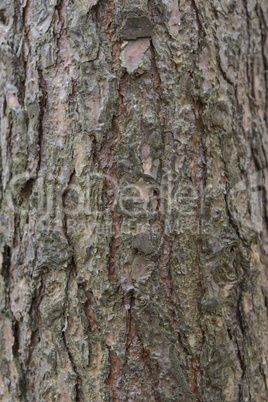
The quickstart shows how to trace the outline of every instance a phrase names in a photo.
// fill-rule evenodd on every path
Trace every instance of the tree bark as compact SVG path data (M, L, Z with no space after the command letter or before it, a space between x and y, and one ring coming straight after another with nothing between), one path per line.
M268 399L268 277L268 212L267 201L268 181L267 88L268 56L267 39L268 9L266 0L147 0L0 0L1 181L0 370L0 401L264 401Z

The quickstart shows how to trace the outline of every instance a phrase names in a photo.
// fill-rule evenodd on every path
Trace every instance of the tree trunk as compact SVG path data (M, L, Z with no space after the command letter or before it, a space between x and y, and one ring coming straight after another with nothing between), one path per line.
M1 177L0 374L0 401L265 401L268 397L268 275L268 208L267 204L268 178L267 91L268 53L267 42L268 8L265 0L154 0L0 0Z

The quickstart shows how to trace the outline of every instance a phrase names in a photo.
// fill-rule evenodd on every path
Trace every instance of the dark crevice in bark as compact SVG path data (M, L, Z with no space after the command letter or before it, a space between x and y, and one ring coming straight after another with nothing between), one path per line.
M175 238L165 235L163 244L161 249L164 250L168 245L169 251L168 255L162 252L159 261L159 269L160 281L162 285L164 291L166 302L169 307L170 315L172 326L174 330L177 335L177 340L180 347L180 355L183 355L183 358L185 361L187 356L191 355L191 352L188 346L188 340L180 330L179 327L179 322L177 314L179 311L178 298L174 289L172 277L169 266L171 260L172 254L172 246L174 242Z
M29 0L26 0L25 4L22 8L22 12L23 26L25 29L26 25L26 14L29 7Z
M202 209L202 192L201 195L200 200L199 221L199 238L197 242L197 246L198 250L197 259L195 266L196 266L195 273L196 271L197 288L199 292L199 295L196 300L199 317L199 326L201 333L202 338L199 346L198 351L192 361L192 371L193 375L191 378L192 382L191 387L192 391L195 396L197 401L199 401L201 397L202 370L201 369L201 355L203 347L205 342L206 336L206 332L202 324L202 319L203 315L202 308L202 298L204 293L204 289L202 273L202 265L200 257L202 253L202 217L201 213Z
M263 219L266 226L266 232L268 229L268 224L267 193L266 186L263 184L259 185L259 178L262 173L262 183L265 183L265 171L267 168L267 166L263 167L264 166L260 164L258 151L253 147L253 145L252 140L250 143L250 147L252 155L253 160L256 167L257 171L254 175L258 175L258 182L254 188L250 188L251 193L252 192L257 192L259 195L261 191L261 196L262 200L259 199L258 201L262 202L263 215ZM252 212L249 204L249 212L250 216L252 216ZM265 152L262 146L262 150L265 156Z
M12 113L9 109L8 111L6 110L8 106L7 105L6 98L3 106L4 106L3 111L8 120L8 130L6 140L6 149L7 157L10 158L12 157L12 152L13 132L13 122ZM11 182L12 178L12 169L9 169L9 176L7 182L8 185ZM6 159L6 163L11 164L8 159L7 161Z
M124 364L127 364L128 358L128 350L131 345L132 339L132 309L135 304L135 302L134 291L132 290L128 293L130 294L126 297L129 299L129 307L127 315L126 337L126 363Z
M164 134L163 130L165 119L165 110L164 103L163 94L161 86L161 79L160 74L158 70L156 58L156 53L154 45L152 40L150 41L151 45L151 53L152 57L151 58L152 74L153 80L152 84L153 84L155 91L156 96L157 94L158 102L158 112L161 124L162 132L162 138L164 142ZM161 159L160 162L161 164ZM161 170L161 165L160 168Z
M265 368L264 370L261 364L259 366L259 370L263 378L263 379L265 390L268 396L267 376L265 370Z
M14 317L13 319L13 329L14 343L12 349L13 355L16 362L17 362L19 375L19 383L20 395L23 401L27 401L27 389L26 378L26 374L24 370L23 365L20 361L20 324Z
M156 54L152 39L150 42L152 70L151 75L152 73L152 79L155 90L155 94L157 94L158 101L157 105L158 109L158 115L160 122L161 130L162 148L165 149L165 134L164 130L166 117L165 116L165 104L161 86L161 79L160 74L158 70L156 59ZM161 182L157 187L157 181L159 184L159 177L163 177L163 162L161 158L159 160L159 166L156 180L150 177L147 178L153 183L151 184L157 188L154 191L154 195L156 198L157 203L156 208L157 216L156 220L160 225L160 235L162 239L165 231L165 223L162 215L161 208L161 200L159 190L161 186Z
M68 316L67 311L69 300L69 289L71 278L73 274L77 274L77 268L75 264L74 258L72 258L72 260L69 265L68 270L67 279L65 289L65 299L63 308L64 326L62 329L62 338L65 348L67 352L72 369L76 376L75 390L76 392L76 402L80 402L83 401L81 390L81 383L82 385L81 379L79 375L78 369L76 365L72 354L68 344L68 340L66 336L66 332L68 325Z
M119 265L118 258L118 250L120 246L120 240L119 238L120 228L122 221L122 217L118 212L116 207L114 204L114 199L109 197L108 199L111 203L109 206L112 216L112 229L109 247L110 247L107 263L108 270L111 283L118 287L118 282L117 278Z
M201 395L202 372L201 367L201 355L203 347L205 343L206 337L206 332L202 324L202 316L203 318L201 300L202 302L202 296L204 293L202 275L202 273L200 255L198 255L197 270L198 279L197 285L200 292L199 300L197 300L197 306L200 319L200 323L199 325L202 336L202 337L197 355L195 359L195 366L196 364L194 375L194 383L193 392L195 396L199 399ZM202 247L202 243L200 241L200 247ZM201 255L201 251L199 250L199 251Z
M191 368L191 373L190 380L191 390L195 401L202 401L201 396L201 383L202 373L200 367L200 356L198 356L192 359Z
M19 376L19 390L22 400L26 401L26 379L24 370L22 365L20 361L20 330L19 323L14 316L12 310L11 306L10 293L10 279L11 271L10 273L11 263L11 250L9 246L6 245L4 246L3 257L2 273L5 283L5 291L6 295L5 300L5 313L9 316L12 321L12 328L13 336L14 340L12 348L12 352L15 363L16 363Z
M33 295L29 312L31 332L31 337L29 347L29 351L27 361L24 362L25 367L29 365L31 361L32 352L33 352L36 345L40 341L41 321L41 316L39 308L43 298L45 278L48 268L42 268L42 273L39 278L36 278L36 281L34 281Z
M198 28L198 34L199 38L198 43L198 50L200 49L201 43L201 42L205 36L207 36L206 30L201 21L200 17L200 13L197 5L195 0L191 0L194 11L195 11Z
M4 279L5 285L5 307L6 313L11 313L10 308L10 278L11 258L11 250L9 246L5 244L3 252L3 257L2 274Z
M241 382L243 378L244 377L245 367L244 361L242 357L240 349L237 338L232 332L232 330L231 328L227 328L227 332L230 342L234 344L235 351L242 373L241 378ZM242 323L240 318L238 318L239 323L241 328ZM237 312L239 308L239 303L238 301L237 308ZM241 388L241 384L240 382L240 386ZM240 313L239 314L240 316ZM243 333L242 334L243 336Z
M98 146L97 142L96 137L92 135L91 137L92 143L92 160L94 164L95 164L97 168L98 167L100 166L100 163L98 155Z
M98 322L95 315L95 306L96 304L93 292L90 290L88 290L87 283L83 282L84 283L79 283L78 287L79 286L81 286L85 294L87 299L84 305L84 308L85 314L88 320L89 326L89 339L90 337L90 333L96 333L98 337L99 338L101 334L101 331L98 326Z
M64 26L65 20L63 14L63 10L64 0L57 0L57 4L55 6L55 10L57 10L59 17L60 20L62 24L61 28L61 32Z
M33 188L35 181L35 179L33 178L29 178L23 186L20 192L21 201L20 206L23 201L29 200L30 197L32 193Z
M266 307L267 313L267 318L268 316L268 290L267 292L263 286L262 288L261 288L264 300L264 306Z
M205 130L205 125L204 125L202 113L203 109L203 104L201 100L195 101L193 100L194 109L196 120L196 129L199 131L200 135L200 154L202 162L202 168L203 172L201 185L202 185L201 191L199 190L200 205L199 216L199 223L201 226L201 221L202 202L203 192L206 186L207 180L207 150L204 141L204 137L206 133Z
M235 339L236 345L236 352L242 373L241 380L243 379L244 373L246 368L244 362L243 358L242 357L240 349L238 344L237 339Z
M151 385L153 390L154 401L157 402L161 402L161 400L160 395L158 390L159 386L159 381L155 376L153 372L152 367L150 356L150 352L145 349L143 344L142 339L138 332L137 331L137 336L140 342L142 349L142 358L144 365L144 366L147 370L151 381Z
M238 342L236 338L235 339L235 349L237 358L242 372L240 382L238 385L239 385L239 393L238 400L239 402L243 402L243 391L242 386L243 388L243 383L246 371L246 368L244 360L242 357L242 356Z
M154 90L155 94L157 95L158 101L158 114L160 119L162 132L163 144L164 146L164 132L163 132L165 120L165 106L163 92L161 86L161 78L160 73L157 66L157 52L154 45L152 38L150 41L151 57L151 67L152 83ZM152 16L158 14L156 4L150 0L148 0L148 7L151 12ZM161 159L160 162L161 164ZM161 170L161 165L160 168Z
M240 328L241 332L243 338L241 343L243 350L240 350L238 343L237 344L237 354L239 359L240 365L242 371L241 380L239 384L239 401L243 402L243 385L244 379L246 375L246 368L245 357L244 353L245 353L244 349L245 341L245 330L244 319L242 315L242 307L243 309L242 302L242 291L240 291L237 302L236 313L238 324Z
M38 166L37 170L39 173L41 166L41 164L43 149L42 150L43 144L43 123L44 115L46 110L47 102L47 87L46 82L43 77L42 69L40 68L38 69L39 81L39 88L41 93L41 97L39 103L39 125L38 129L39 139L38 143L39 149L39 155Z
M58 13L58 17L61 23L60 32L54 34L57 35L57 49L60 49L60 44L59 42L62 36L64 30L65 24L65 20L63 10L64 0L58 0L58 1L55 7L55 11ZM59 55L58 57L59 52L57 52L57 62Z
M265 18L263 14L263 12L259 4L260 3L256 4L256 12L259 18L261 35L261 54L263 62L263 66L264 70L263 75L265 84L266 102L265 101L264 117L266 124L266 128L268 124L268 116L267 118L268 110L268 61L266 57L265 51L265 47L267 39L267 28L265 22Z
M118 103L112 121L111 130L107 133L107 137L100 151L100 158L98 155L96 141L94 138L94 159L97 163L100 170L104 173L105 177L104 197L105 199L106 208L110 210L112 218L112 231L110 239L110 250L107 262L108 273L111 283L118 288L118 280L117 278L119 265L118 256L118 252L120 245L120 230L123 218L117 207L116 198L120 180L117 168L117 155L118 145L121 139L120 124L120 119L124 110L124 98L121 91L123 87L128 85L128 74L123 74L119 79L118 88Z
M126 301L127 302L129 307L127 311L126 324L126 330L125 349L126 357L122 368L122 372L124 373L126 369L129 359L129 352L132 342L133 336L132 329L133 331L132 324L132 309L135 304L134 290L131 290L125 298L124 297L125 301L124 304L127 305Z
M24 89L24 98L25 96L25 84L27 76L27 71L28 61L28 57L26 60L26 56L24 52L25 50L25 43L24 43L27 39L27 44L29 45L29 49L31 52L31 48L30 33L30 27L26 25L27 19L27 14L29 10L29 0L26 0L26 2L23 8L22 9L22 15L23 33L23 49L22 56L23 54L23 59L25 75L23 83Z
M261 163L260 160L260 156L258 150L254 147L253 142L253 138L252 138L250 143L250 147L251 151L255 166L256 166L257 171L259 171L265 168ZM261 147L262 151L264 151L263 147ZM253 137L254 135L254 131L252 135ZM259 136L258 140L260 138ZM265 156L265 151L264 154Z
M268 227L268 192L265 185L264 184L261 188L262 196L262 200L263 216L266 229L265 233L267 237ZM263 182L265 179L265 175L263 175ZM260 191L259 189L258 191Z
M234 230L238 238L244 242L240 235L239 229L235 221L234 220L229 207L228 202L228 188L226 191L226 194L224 194L224 198L225 202L226 210L230 225Z
M242 0L242 4L243 4L246 16L247 29L248 39L247 53L246 62L247 75L248 81L250 88L250 92L249 101L251 108L255 106L253 104L252 106L252 101L254 98L254 86L252 70L253 70L252 63L252 61L250 57L251 39L251 20L247 5L247 0Z
M71 192L71 188L70 187L74 184L76 175L75 169L74 168L72 172L70 175L68 183L66 187L62 193L62 201L64 218L63 221L63 228L65 236L68 241L68 242L70 246L70 243L68 237L68 213L69 205L67 205L67 197L70 193Z
M220 71L222 75L222 76L227 83L233 87L234 85L234 84L231 80L227 75L227 74L223 69L221 64L220 53L219 55L220 46L217 40L217 46L218 50L216 56L216 60Z
M107 345L109 356L109 365L110 371L105 383L111 389L112 393L112 400L115 401L119 401L120 399L120 393L119 391L122 386L120 378L120 373L122 369L122 364L119 358L116 353L112 350L111 351L111 347Z
M62 195L63 215L63 220L62 225L64 234L69 246L72 247L71 242L71 240L68 231L68 213L69 207L67 204L67 197L71 190L70 189L70 188L73 184L75 181L76 176L76 172L74 168L70 176L69 181L67 185L67 188L63 191Z
M22 63L20 58L22 51L23 39L22 41L22 37L20 43L18 47L14 46L15 44L16 43L13 44L12 49L14 55L16 55L16 59L15 57L16 62L15 67L16 71L17 81L16 85L18 90L18 95L19 103L23 105L24 95L24 74L25 73L20 70L20 65L19 61L20 61L22 66L24 64ZM14 3L13 25L16 33L20 32L21 27L20 24L22 21L20 10L20 4L18 0L15 0ZM8 19L7 24L8 26L9 21Z
M23 9L23 25L24 29L23 34L23 43L22 47L21 58L24 68L24 76L22 82L22 89L23 93L22 98L22 104L26 103L25 102L25 98L26 88L25 84L27 80L28 60L28 55L26 58L25 50L26 46L25 44L26 40L28 43L28 38L26 30L26 17L27 13L26 12L28 5L28 0L27 1L26 5Z
M135 359L139 359L143 362L144 368L149 375L150 381L152 388L153 393L154 401L160 402L160 398L158 388L160 382L156 379L151 366L150 355L149 351L146 351L143 344L142 338L139 333L137 326L133 317L133 309L135 305L135 297L134 292L132 289L125 298L124 305L129 304L129 307L127 315L126 338L126 360L123 366L121 371L124 372L126 368L129 361L130 357L134 353ZM141 348L141 353L137 357L134 352L132 349L137 339ZM120 400L118 399L114 399L115 401Z
M105 7L106 4L111 2L110 1L106 2L105 0L98 0L92 7L91 5L91 10L94 14L95 13L97 20L98 18L98 14L101 8L101 7ZM112 1L111 1L112 4L114 2Z
M233 340L232 333L230 329L231 328L227 328L227 333L230 341L232 342Z
M217 48L216 55L216 61L220 72L223 78L227 83L233 87L234 87L234 83L228 76L226 72L223 68L221 63L220 50L220 46L218 38L216 32L214 35L216 50ZM216 20L218 20L218 14L214 7L212 7L215 17Z
M80 402L83 401L83 400L80 389L81 380L79 376L77 368L73 359L72 355L68 346L68 342L66 338L65 331L62 331L62 337L65 348L67 352L72 369L76 376L75 390L76 392L76 402Z
M117 275L118 271L117 260L117 250L119 247L119 241L118 236L119 230L117 224L117 214L113 213L112 214L112 219L113 223L112 234L110 242L110 248L109 255L107 263L107 265L109 273L110 281L115 285L117 285Z
M6 13L5 9L1 9L0 12L0 23L3 25L8 25L9 19L7 14Z

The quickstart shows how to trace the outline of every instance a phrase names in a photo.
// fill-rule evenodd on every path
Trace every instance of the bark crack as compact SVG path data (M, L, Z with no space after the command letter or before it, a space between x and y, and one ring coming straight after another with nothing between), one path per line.
M235 221L234 221L233 217L229 208L228 201L227 190L225 195L224 193L224 198L225 202L226 210L230 225L234 229L236 234L237 234L238 238L244 242L240 234L239 229ZM226 185L227 187L227 184Z
M69 358L70 364L71 362L72 369L76 376L75 391L76 389L76 402L84 401L82 400L80 393L80 385L79 385L81 381L78 373L77 368L74 361L68 345L68 341L66 338L65 331L62 331L62 336L63 342Z
M12 330L14 342L12 348L12 354L18 371L19 379L19 390L21 398L26 401L27 400L26 395L26 377L24 369L22 364L20 361L20 352L19 354L20 346L20 330L19 323L16 319L14 315L11 307L10 290L11 260L11 250L9 246L5 244L3 254L3 258L2 273L5 284L5 309L4 313L9 316L12 321Z
M70 264L69 265L69 270L67 278L67 280L65 288L65 299L63 311L64 322L64 326L62 329L62 337L65 348L67 352L72 369L76 376L75 391L76 389L76 402L83 401L82 395L80 390L81 380L79 373L68 344L68 340L66 336L66 332L68 325L68 316L67 311L69 300L69 289L72 273L77 271L76 264L75 266L74 258L72 258L72 260Z
M67 279L65 289L65 300L63 309L64 325L62 329L62 336L63 342L67 352L72 369L76 376L75 391L76 389L76 402L83 400L80 389L80 385L82 384L78 369L76 365L70 349L68 344L68 340L66 336L66 332L68 325L68 316L67 312L69 300L69 290L71 278L73 274L77 275L77 268L75 263L74 256L73 256L69 264L68 269ZM62 195L63 211L63 220L62 225L64 234L66 239L69 246L73 249L72 245L71 238L68 231L68 215L65 209L67 207L66 202L66 197L71 185L75 182L76 172L74 168L68 180L67 188L63 191Z
M246 366L244 357L244 353L240 349L238 345L237 346L237 351L242 371L241 380L239 384L239 401L243 402L243 382L246 375ZM242 294L241 292L238 298L237 306L236 310L238 323L241 330L242 338L243 336L242 348L244 348L244 334L245 336L244 329L243 318L241 313L242 305Z
M38 163L37 172L39 172L41 168L42 155L43 151L43 135L44 137L43 128L43 124L44 116L47 104L47 87L46 82L44 79L43 74L41 68L38 69L39 81L39 89L41 93L41 95L39 103L39 125L38 130L39 138L38 142L39 150L39 158Z
M259 4L256 4L256 12L259 18L260 29L261 33L261 54L263 62L264 71L263 73L265 85L265 89L266 97L264 111L264 117L267 127L268 121L268 116L267 118L268 110L268 76L267 78L268 70L268 61L265 54L265 48L267 37L267 29L265 25L265 20L262 9L261 8Z

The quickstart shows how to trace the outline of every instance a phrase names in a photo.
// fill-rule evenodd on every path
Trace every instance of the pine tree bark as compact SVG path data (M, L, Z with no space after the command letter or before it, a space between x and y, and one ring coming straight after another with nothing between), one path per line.
M268 345L268 211L267 202L268 180L267 89L268 55L267 40L268 8L265 0L180 0L0 0L1 191L0 360L0 401L264 401L268 399L267 349Z

